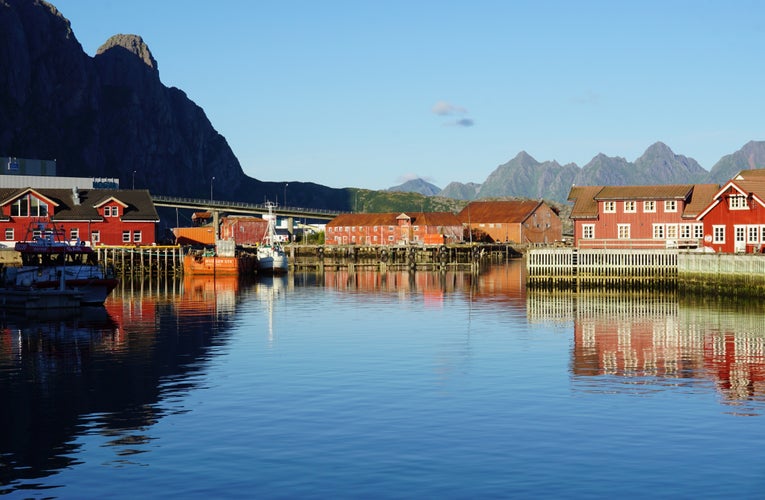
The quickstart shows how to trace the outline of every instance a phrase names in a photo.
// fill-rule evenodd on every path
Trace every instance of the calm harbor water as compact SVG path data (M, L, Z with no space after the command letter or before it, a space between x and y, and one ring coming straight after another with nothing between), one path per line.
M105 305L70 318L3 318L0 334L0 393L3 403L0 438L0 492L10 498L124 498L172 496L183 498L360 498L467 497L672 498L762 497L765 479L765 305L693 299L668 294L591 293L576 295L525 290L521 262L480 273L355 273L298 274L243 283L228 279L188 278L180 282L125 284Z

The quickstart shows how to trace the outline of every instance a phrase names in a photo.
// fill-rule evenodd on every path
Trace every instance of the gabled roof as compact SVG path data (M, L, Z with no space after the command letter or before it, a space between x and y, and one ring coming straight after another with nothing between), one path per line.
M101 219L97 208L110 200L118 201L124 208L122 221L159 221L159 217L148 190L91 189L81 189L75 192L71 189L52 188L48 189L34 189L29 188L15 189L0 189L0 204L6 204L27 192L32 192L47 200L57 208L51 215L52 220L56 221L97 220Z
M750 180L765 179L765 169L751 169L747 170L743 170L741 171L733 177L733 180Z
M603 186L572 186L568 196L568 202L575 202L570 215L570 219L596 219L598 216L598 204L595 198L599 191L603 189Z
M464 223L521 223L533 214L544 203L543 201L523 200L511 200L509 201L474 201L469 203L458 215L459 219Z
M719 185L715 184L696 184L694 186L691 198L685 206L683 213L683 218L696 218L708 205L719 188Z
M105 205L111 202L115 202L116 203L124 208L128 207L127 206L126 204L117 198L113 197L115 196L110 196L110 197L102 199L102 200L94 204L95 209L96 208L100 208Z
M8 188L0 189L0 205L5 205L13 201L26 194L31 193L47 202L56 206L56 203L47 196L42 193L41 190L37 190L30 187L23 188Z
M723 195L732 190L736 191L742 195L749 197L765 208L765 176L755 176L756 180L731 180L713 194L711 201L706 206L696 217L697 220L700 220L718 204L722 201Z

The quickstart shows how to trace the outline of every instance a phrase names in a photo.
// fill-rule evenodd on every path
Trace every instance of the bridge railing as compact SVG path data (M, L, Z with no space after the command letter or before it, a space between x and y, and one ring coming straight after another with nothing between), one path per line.
M198 199L182 197L175 197L160 195L152 195L152 199L155 204L182 205L199 208L210 207L215 207L233 209L237 209L267 213L269 209L266 204L257 204L234 201L216 200ZM294 207L276 207L275 212L286 215L315 216L333 217L338 215L342 212L335 210Z

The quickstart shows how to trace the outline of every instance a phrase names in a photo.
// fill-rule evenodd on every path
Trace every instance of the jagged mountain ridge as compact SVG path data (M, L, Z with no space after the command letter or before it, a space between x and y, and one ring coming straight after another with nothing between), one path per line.
M480 184L467 185L458 183L451 183L438 195L467 200L484 198L521 197L565 201L572 185L652 185L657 184L724 183L739 171L756 168L765 168L765 141L750 141L737 152L722 158L709 172L702 168L694 159L676 154L664 143L656 142L632 163L621 157L610 157L599 153L582 168L573 163L561 165L554 161L539 162L524 151L508 162L499 166Z

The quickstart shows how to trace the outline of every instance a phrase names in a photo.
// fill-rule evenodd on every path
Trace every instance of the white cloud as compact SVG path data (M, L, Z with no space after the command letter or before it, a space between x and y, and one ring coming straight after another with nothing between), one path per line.
M439 101L433 106L432 111L433 113L440 116L459 115L463 115L467 113L467 109L461 106L456 105L449 103L445 101Z

